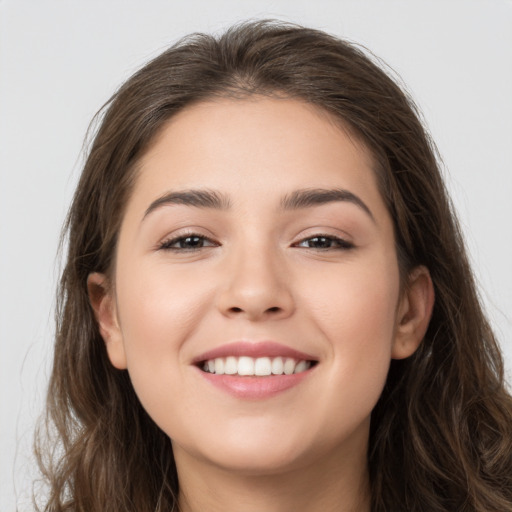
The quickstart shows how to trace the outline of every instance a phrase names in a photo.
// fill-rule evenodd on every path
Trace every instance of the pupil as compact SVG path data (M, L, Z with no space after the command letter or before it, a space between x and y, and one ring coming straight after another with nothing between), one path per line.
M188 247L189 248L193 247L197 247L201 245L202 240L200 237L194 236L192 237L186 237L182 242L182 246Z
M331 240L325 237L315 237L311 239L311 246L315 247L316 248L327 248L331 247Z

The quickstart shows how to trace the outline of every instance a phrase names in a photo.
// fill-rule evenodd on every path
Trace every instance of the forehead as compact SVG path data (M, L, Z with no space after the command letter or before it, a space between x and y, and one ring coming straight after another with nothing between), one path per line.
M184 109L169 120L159 132L139 163L133 199L143 196L146 203L169 190L197 188L219 189L229 195L243 196L245 200L264 200L284 195L297 188L345 188L374 202L381 200L377 185L374 161L370 152L353 132L324 110L300 100L280 98L250 97L245 99L220 98L195 104Z

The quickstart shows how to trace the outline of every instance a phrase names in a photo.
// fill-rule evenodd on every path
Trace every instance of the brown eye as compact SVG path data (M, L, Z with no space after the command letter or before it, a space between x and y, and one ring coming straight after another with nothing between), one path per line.
M311 237L303 240L297 244L298 247L302 247L306 248L319 250L340 249L349 249L355 247L351 243L338 237L319 235L317 236Z
M193 235L180 236L166 241L161 244L160 249L169 250L180 251L192 251L201 249L207 247L213 247L218 245L212 241L204 236L197 235L191 234Z

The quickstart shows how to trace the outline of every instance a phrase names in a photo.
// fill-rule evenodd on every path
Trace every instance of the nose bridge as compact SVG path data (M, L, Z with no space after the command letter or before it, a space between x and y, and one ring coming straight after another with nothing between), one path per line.
M294 307L290 286L286 279L286 266L278 247L267 241L259 243L241 243L231 249L227 262L226 281L222 288L219 304L224 314L235 315L244 315L251 319L266 317L282 318L290 314Z

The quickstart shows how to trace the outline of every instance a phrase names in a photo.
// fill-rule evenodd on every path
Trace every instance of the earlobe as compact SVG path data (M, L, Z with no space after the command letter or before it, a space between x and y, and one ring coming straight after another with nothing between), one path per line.
M392 352L392 359L403 359L412 355L420 345L426 333L430 320L434 303L434 290L432 280L429 272L427 268L423 266L418 266L412 270L408 277L408 281L399 304L397 312L395 331L395 337Z
M98 273L92 273L88 275L87 284L89 299L91 305L94 311L95 317L98 324L100 333L105 343L109 358L113 366L119 369L126 369L126 360L122 335L117 316L115 304L115 299L109 285L108 280L104 274Z

